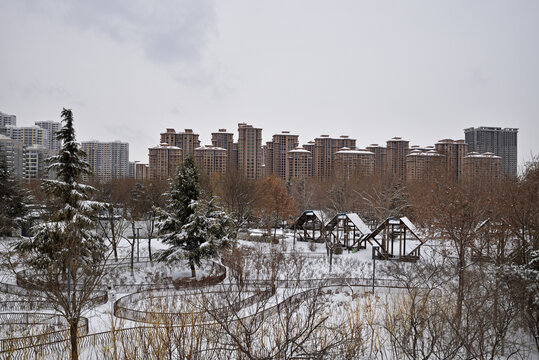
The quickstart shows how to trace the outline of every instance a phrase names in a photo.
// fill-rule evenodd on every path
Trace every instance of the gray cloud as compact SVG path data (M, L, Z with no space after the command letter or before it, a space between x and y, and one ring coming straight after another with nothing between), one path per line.
M27 10L46 14L67 24L86 30L92 30L103 34L120 43L130 44L134 43L141 47L145 54L150 60L162 63L193 62L199 60L210 35L214 31L215 17L214 0L171 0L149 1L127 0L66 0L62 1L52 0L45 1L27 0L25 4Z

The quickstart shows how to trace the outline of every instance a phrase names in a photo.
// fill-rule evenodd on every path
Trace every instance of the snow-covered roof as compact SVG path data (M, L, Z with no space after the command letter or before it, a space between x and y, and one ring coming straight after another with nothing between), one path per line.
M308 153L310 154L311 152L307 150L302 147L298 147L294 149L289 151L288 153Z
M205 145L194 149L197 150L210 150L223 151L227 151L226 149L219 147L211 145Z
M369 234L372 232L369 227L365 224L358 214L354 213L347 213L348 218L352 221L352 222L360 231L363 235Z
M407 228L418 238L420 238L419 233L417 229L413 223L406 217L399 218Z
M497 158L501 159L501 157L494 154L490 152L481 153L471 152L466 155L465 158Z
M480 222L479 222L475 229L475 231L479 230L480 229L487 223L490 221L490 218L488 218L484 220Z
M166 143L162 143L157 146L155 146L148 149L177 149L181 150L182 149L176 146L169 145Z
M307 215L314 215L318 220L322 222L323 220L327 218L325 214L322 210L306 210L305 213Z
M417 149L415 150L414 150L409 154L406 156L445 156L434 150L422 151Z
M335 153L338 154L359 154L374 155L374 153L370 151L362 149L357 150L353 150L346 147L344 147Z

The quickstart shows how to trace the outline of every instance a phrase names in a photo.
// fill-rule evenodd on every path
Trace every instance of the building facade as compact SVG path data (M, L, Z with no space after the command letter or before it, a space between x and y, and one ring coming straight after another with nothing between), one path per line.
M432 149L428 150L424 149L413 149L406 157L406 180L410 181L417 180L428 179L439 176L440 172L444 170L445 164L445 156Z
M501 157L501 166L503 175L517 176L517 142L518 128L484 127L472 128L464 129L466 143L470 152L476 152L481 153L490 152L497 156Z
M24 178L29 181L43 179L56 179L55 171L47 169L48 165L48 160L49 158L58 154L58 150L49 149L42 146L37 145L30 147L26 148L24 155Z
M146 181L150 179L149 172L149 164L137 163L135 165L135 179L138 181Z
M47 148L49 145L49 134L48 130L35 126L23 127L19 127L8 125L6 127L6 134L11 138L18 141L22 142L24 146L29 147L39 145Z
M356 140L344 135L337 138L332 138L327 135L322 135L315 139L313 151L313 176L321 179L328 178L333 176L333 160L334 154L344 147L351 149L356 149Z
M375 159L375 155L373 152L363 149L359 150L355 150L344 147L334 154L333 165L333 171L335 176L341 179L349 179L355 177L365 177L374 175Z
M385 173L386 167L386 148L377 144L372 144L367 147L366 146L366 150L372 152L374 155L374 174L377 175L382 175Z
M455 179L462 179L463 173L463 168L464 158L468 150L468 146L464 140L441 139L435 144L435 148L437 152L445 156L444 158L444 169L451 178Z
M255 128L251 125L243 123L238 123L238 168L239 174L249 179L258 179L263 176L262 171L263 158L262 149L262 128Z
M489 152L484 153L470 152L464 157L463 170L463 178L468 179L474 178L487 180L488 181L495 181L501 178L502 174L502 159L501 157Z
M0 112L0 127L12 126L16 126L16 115L9 115L2 112Z
M228 161L227 170L235 166L234 162L233 151L234 144L233 137L233 133L227 132L227 129L219 129L219 131L211 134L212 136L211 141L213 146L222 148L227 150Z
M89 141L81 143L81 147L85 154L84 159L90 166L92 173L91 177L99 181L107 182L115 178L124 178L129 176L129 145L130 144L118 141L110 142Z
M270 173L267 175L274 175L283 179L286 179L288 154L290 150L291 151L297 148L299 144L299 135L293 135L288 131L282 131L282 133L273 135L273 138L271 143L272 147L271 154L267 154L272 157L271 164L271 169L267 169ZM266 156L266 169L268 166L268 156Z
M273 173L273 141L268 141L262 148L264 169L263 174L265 176L271 176Z
M395 137L387 141L386 146L386 172L391 175L404 180L406 176L406 157L409 152L409 141L404 140L400 137Z
M59 151L62 145L61 142L57 138L57 133L62 127L61 122L49 121L38 121L34 124L43 129L47 130L48 133L47 148L54 150Z
M164 143L163 143L158 146L149 148L149 155L148 174L150 180L166 180L171 177L173 177L177 167L179 165L183 162L183 152L181 148Z
M19 178L24 178L24 146L22 142L13 139L9 137L4 135L0 135L0 161L4 161L2 160L5 159L8 169L13 172L14 175Z
M165 143L171 146L179 147L183 152L183 156L193 155L195 149L200 147L199 135L194 133L192 129L187 129L183 132L177 132L172 128L167 128L165 133L160 134L161 138L160 142L161 144Z
M301 178L307 178L312 176L312 161L313 157L311 152L303 148L300 147L295 149L288 151L288 155L286 165L286 175L285 173L286 180L289 180Z
M205 173L211 178L215 178L223 175L227 172L228 158L228 151L223 148L211 145L200 147L194 150L194 160L201 173Z

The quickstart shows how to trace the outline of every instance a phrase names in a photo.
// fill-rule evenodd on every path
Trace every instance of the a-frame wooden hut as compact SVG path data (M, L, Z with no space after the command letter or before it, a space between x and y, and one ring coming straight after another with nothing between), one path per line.
M317 210L305 210L298 218L293 224L294 234L294 239L301 241L306 241L323 242L323 236L325 216L324 212Z
M358 249L365 248L363 240L371 231L367 225L363 221L357 213L341 213L336 215L330 220L328 222L325 227L325 232L327 240L333 244L339 244L346 249L350 250L354 248Z
M393 259L401 261L415 262L419 259L421 246L426 242L420 236L416 228L406 216L401 218L388 218L373 231L362 240L365 242L369 242L373 247L377 246L372 255L378 259L385 260Z

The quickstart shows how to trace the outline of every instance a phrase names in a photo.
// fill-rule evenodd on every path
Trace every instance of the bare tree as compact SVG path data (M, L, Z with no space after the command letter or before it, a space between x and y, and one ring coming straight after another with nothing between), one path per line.
M257 189L257 185L256 181L247 179L238 172L237 170L233 169L223 176L218 186L217 193L226 210L233 216L236 228L238 229L245 225L251 216L253 211L254 205L257 201L259 196Z

